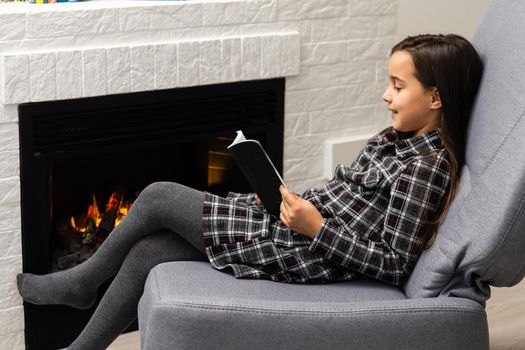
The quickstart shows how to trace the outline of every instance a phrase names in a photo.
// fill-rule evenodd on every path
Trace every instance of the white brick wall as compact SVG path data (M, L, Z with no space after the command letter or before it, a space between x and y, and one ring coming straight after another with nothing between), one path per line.
M284 180L297 192L322 185L323 140L373 132L391 123L381 96L386 84L388 53L395 41L397 0L191 0L187 1L86 2L82 3L38 5L24 4L0 4L0 349L23 349L23 306L15 286L15 275L22 270L21 244L18 124L17 103L91 96L284 76L286 80L285 107Z
M300 58L300 49L299 32L294 31L287 32L239 35L234 37L212 37L180 40L151 44L61 49L50 48L44 51L0 54L0 88L4 92L0 97L0 103L7 105L13 104L102 95L178 87L190 85L207 85L234 81L272 78L282 76L291 76L299 74ZM231 62L232 57L236 58L236 62ZM232 67L240 68L232 71ZM229 53L224 56L221 52Z

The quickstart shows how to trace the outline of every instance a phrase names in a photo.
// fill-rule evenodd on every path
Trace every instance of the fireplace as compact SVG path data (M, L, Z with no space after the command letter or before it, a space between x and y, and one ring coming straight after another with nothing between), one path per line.
M278 169L282 174L284 102L285 78L276 78L113 95L46 102L24 103L19 105L20 165L21 193L23 271L39 274L70 268L90 258L113 227L117 225L142 189L154 181L171 181L224 196L230 191L251 192L253 191L226 149L236 136L235 131L241 129L248 138L256 138L262 143ZM100 286L97 303L89 310L79 310L66 306L40 306L24 303L26 349L53 349L65 347L77 336L88 321L112 279ZM136 321L126 331L137 330Z

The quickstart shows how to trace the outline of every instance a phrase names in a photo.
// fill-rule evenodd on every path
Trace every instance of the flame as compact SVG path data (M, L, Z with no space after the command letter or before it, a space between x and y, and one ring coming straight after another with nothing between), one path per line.
M78 228L74 217L75 216L71 216L70 219L70 224L73 229L78 232L83 233L86 231L86 228L81 226L79 227Z
M89 217L93 219L95 223L97 228L98 228L100 223L102 219L102 216L99 211L98 208L96 199L95 194L92 194L92 202L89 207L87 213L87 217Z
M127 203L126 206L121 206L119 209L117 217L115 221L115 226L116 228L119 224L127 214L129 207L129 206Z
M115 208L119 207L121 200L120 202L119 196L117 193L113 192L110 197L106 205L106 209L104 210L108 211Z
M84 233L88 230L87 226L88 218L91 218L95 225L97 231L105 213L99 211L95 194L91 194L92 199L85 214L78 216L76 221L74 216L71 216L69 222L71 227L78 233ZM132 203L121 199L119 193L113 192L110 196L105 206L105 212L115 209L117 210L117 215L114 223L114 227L117 227L127 214L132 204ZM85 225L80 224L85 222Z

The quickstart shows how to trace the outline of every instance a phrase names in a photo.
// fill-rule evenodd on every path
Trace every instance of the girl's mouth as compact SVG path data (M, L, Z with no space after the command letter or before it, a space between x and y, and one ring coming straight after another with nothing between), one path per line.
M391 109L388 110L392 112L391 113L392 118L397 115L397 111L395 111Z

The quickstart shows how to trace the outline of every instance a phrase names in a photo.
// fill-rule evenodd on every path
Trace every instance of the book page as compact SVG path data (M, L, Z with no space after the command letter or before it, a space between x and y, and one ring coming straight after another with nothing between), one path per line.
M246 139L242 131L241 130L237 130L237 135L233 142L228 146L226 147L229 148L241 142L246 141Z

